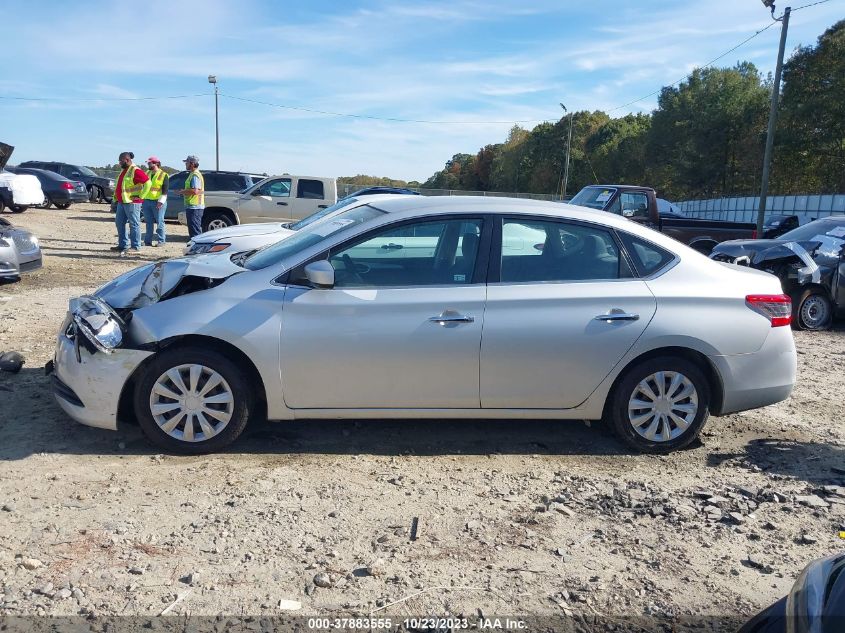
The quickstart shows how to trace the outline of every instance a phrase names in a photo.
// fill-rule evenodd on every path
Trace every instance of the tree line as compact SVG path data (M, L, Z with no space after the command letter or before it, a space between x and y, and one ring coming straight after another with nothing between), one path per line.
M662 88L656 109L650 114L630 114L616 119L601 111L580 111L572 114L572 139L567 192L571 195L590 183L648 184L670 199L758 194L773 80L762 76L751 62L742 62L733 67L696 69L679 85ZM815 46L799 47L784 65L770 186L771 194L845 193L845 19L823 32ZM560 194L570 121L567 115L555 123L543 123L529 130L514 125L504 142L484 146L475 154L456 154L422 185L427 188Z

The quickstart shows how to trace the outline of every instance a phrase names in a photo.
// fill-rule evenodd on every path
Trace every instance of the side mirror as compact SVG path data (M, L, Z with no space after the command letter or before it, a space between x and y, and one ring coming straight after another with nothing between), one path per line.
M317 288L331 289L335 283L335 271L331 264L326 260L320 260L307 264L304 270L306 278Z

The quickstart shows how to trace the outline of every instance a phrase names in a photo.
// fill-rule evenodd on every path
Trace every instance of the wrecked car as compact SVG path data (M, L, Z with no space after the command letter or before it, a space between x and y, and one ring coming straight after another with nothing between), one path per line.
M254 253L197 255L148 264L121 275L89 295L73 299L57 337L56 353L47 368L58 403L74 420L110 430L134 416L149 439L171 452L204 453L225 447L239 436L251 415L272 420L382 418L494 418L607 419L621 440L637 451L665 453L693 443L709 417L763 406L786 399L794 386L797 356L789 324L791 307L775 276L717 263L672 239L620 217L550 202L482 197L389 196L346 208ZM713 328L715 321L731 323L731 328Z
M710 256L713 260L755 268L774 274L781 280L783 291L792 298L793 316L792 321L794 328L810 330L823 330L829 328L834 317L845 315L845 216L832 216L813 221L782 235L777 239L747 240L734 240L717 244Z
M24 273L39 269L42 265L42 253L37 237L30 232L15 226L4 218L0 218L0 278L14 279Z
M0 213L7 208L14 213L21 213L31 206L39 206L44 203L45 198L39 181L35 176L27 174L17 174L10 171L5 168L14 150L13 146L0 142Z

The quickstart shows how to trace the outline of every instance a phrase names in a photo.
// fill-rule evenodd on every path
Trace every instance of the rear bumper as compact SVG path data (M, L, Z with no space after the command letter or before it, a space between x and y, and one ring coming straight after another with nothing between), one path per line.
M88 196L87 192L82 192L70 191L62 189L62 190L53 191L47 194L47 196L52 202L65 203L88 202Z
M787 399L792 391L796 380L797 364L797 356L792 331L788 326L772 328L762 347L757 352L727 356L708 356L722 379L724 395L721 411L712 411L716 415L723 415L770 405Z

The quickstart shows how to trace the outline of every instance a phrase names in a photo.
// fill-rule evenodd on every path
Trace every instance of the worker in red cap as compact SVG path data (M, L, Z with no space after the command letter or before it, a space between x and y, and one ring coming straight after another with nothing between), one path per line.
M151 182L151 186L142 203L142 210L146 227L144 241L146 246L156 246L165 244L166 240L164 216L166 211L169 176L161 167L161 162L156 156L152 156L147 159L148 170L146 172ZM155 223L157 242L153 243L153 227Z

